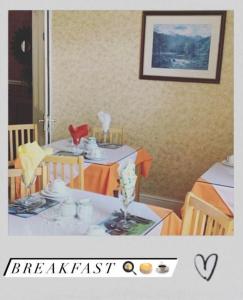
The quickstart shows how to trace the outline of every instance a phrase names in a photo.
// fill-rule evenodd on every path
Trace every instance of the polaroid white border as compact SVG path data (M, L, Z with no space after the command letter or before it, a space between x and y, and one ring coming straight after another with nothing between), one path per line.
M243 227L243 187L242 183L243 173L243 104L242 100L243 90L242 80L243 76L243 2L239 0L228 0L214 1L210 0L196 1L166 0L162 1L152 0L134 0L98 1L70 0L37 1L31 0L22 1L16 0L1 1L0 8L1 41L0 56L0 90L1 96L0 123L0 142L1 146L0 165L0 190L1 194L0 207L0 270L1 274L0 291L2 298L10 300L15 299L47 299L125 299L169 299L192 299L237 300L241 299L243 294L242 275L243 264L242 257ZM7 211L7 140L8 90L8 13L10 9L33 10L48 9L91 10L177 10L234 10L235 33L234 64L235 123L235 181L236 185L235 198L236 203L235 226L235 233L233 237L164 237L160 238L156 237L145 238L131 237L105 239L100 237L9 237L7 233L8 220ZM135 257L162 257L178 257L179 261L173 277L168 279L154 278L149 279L141 278L132 281L128 278L101 278L97 279L83 278L68 279L64 278L53 279L43 278L31 279L3 278L2 276L10 257ZM218 263L213 276L210 281L205 280L199 276L194 266L194 256L200 253L206 257L213 253L218 253Z

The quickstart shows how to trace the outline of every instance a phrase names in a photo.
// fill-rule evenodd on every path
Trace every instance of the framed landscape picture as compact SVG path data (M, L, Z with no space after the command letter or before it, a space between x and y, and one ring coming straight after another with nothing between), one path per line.
M226 14L225 11L145 11L143 14L140 65L140 79L180 81L213 83L220 83L220 78L223 49Z

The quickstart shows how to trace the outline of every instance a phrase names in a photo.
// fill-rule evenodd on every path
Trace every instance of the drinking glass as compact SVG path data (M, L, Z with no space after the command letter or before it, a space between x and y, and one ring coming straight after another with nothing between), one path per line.
M107 140L108 131L103 131L103 143L106 144Z
M74 151L73 151L75 155L78 155L80 151L79 150L79 145L81 138L82 137L72 137L74 147Z
M119 200L120 198L123 204L123 218L120 222L121 227L124 229L129 229L130 225L129 221L127 219L127 214L129 205L134 201L135 197L135 188L133 192L130 197L126 195L123 190L120 190L119 193Z
M23 201L22 201L24 205L26 205L30 204L30 203L33 198L33 196L31 194L31 186L34 184L37 177L35 174L34 174L32 178L29 183L30 184L26 184L26 183L25 179L23 175L21 177L26 189L26 195L27 193L26 197L24 197Z

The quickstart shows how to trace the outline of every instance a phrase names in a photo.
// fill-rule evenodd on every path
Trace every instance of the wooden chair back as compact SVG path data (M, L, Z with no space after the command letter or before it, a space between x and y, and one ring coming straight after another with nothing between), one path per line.
M22 179L23 171L22 169L17 169L11 168L13 169L8 169L8 175L9 185L8 183L9 191L9 201L10 203L14 202L18 199L23 197L27 195L27 189ZM39 191L43 189L47 186L47 170L46 165L42 163L36 170L35 175L36 175L36 179L31 186L30 191L31 189L31 194Z
M85 189L84 188L84 173L83 164L84 160L82 156L61 156L51 155L45 157L44 160L47 165L47 176L48 182L53 181L51 180L59 178L61 179L67 183L68 183L71 188Z
M92 136L96 137L97 141L101 143L105 143L103 142L110 143L119 144L123 144L123 140L124 136L123 128L110 128L110 129L107 134L106 139L106 140L103 132L101 128L95 127L94 126L91 130L91 132Z
M9 165L13 165L14 158L15 160L17 156L17 150L19 146L29 142L38 141L38 131L37 124L19 124L17 125L9 125L8 128L8 135L9 155Z
M204 200L199 198L195 195L193 193L189 192L186 197L185 210L182 225L182 235L233 235L233 219L224 214L224 213Z

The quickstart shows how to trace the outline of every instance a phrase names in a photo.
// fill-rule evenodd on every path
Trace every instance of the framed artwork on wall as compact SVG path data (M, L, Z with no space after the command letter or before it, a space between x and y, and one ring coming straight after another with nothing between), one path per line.
M210 83L219 83L221 70L224 38L226 15L226 11L144 11L142 19L142 30L141 45L140 66L139 79L195 82Z

